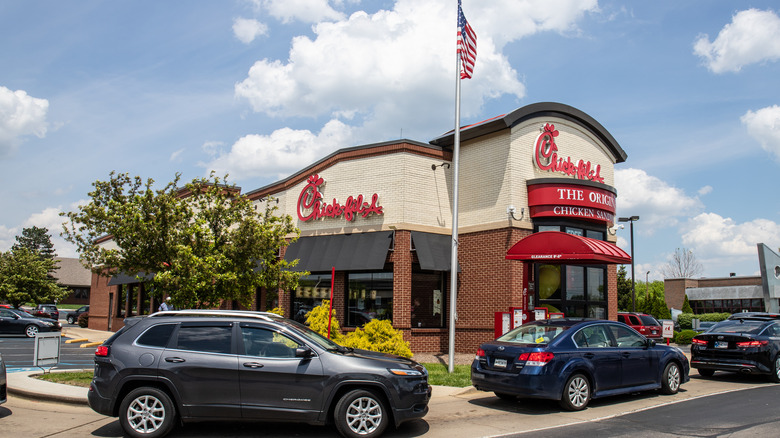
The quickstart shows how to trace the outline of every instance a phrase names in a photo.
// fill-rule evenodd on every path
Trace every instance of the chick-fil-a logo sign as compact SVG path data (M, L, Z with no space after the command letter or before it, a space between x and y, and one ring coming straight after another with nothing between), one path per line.
M325 217L332 218L337 218L342 216L348 221L352 221L356 215L360 215L365 218L372 214L383 215L383 207L377 205L378 201L378 196L376 193L371 196L371 202L364 201L364 195L358 195L357 197L349 196L346 200L343 206L334 198L330 204L323 200L323 195L320 190L320 186L324 184L324 179L315 174L309 177L306 185L300 193L297 204L297 210L298 218L302 221L317 220Z
M572 161L571 157L564 158L559 158L557 153L558 149L554 139L560 134L552 124L547 123L543 128L541 133L537 139L535 147L535 160L537 167L541 170L545 170L562 173L569 176L573 176L577 178L603 183L604 179L600 175L600 165L596 165L594 170L590 161L579 160L576 164Z

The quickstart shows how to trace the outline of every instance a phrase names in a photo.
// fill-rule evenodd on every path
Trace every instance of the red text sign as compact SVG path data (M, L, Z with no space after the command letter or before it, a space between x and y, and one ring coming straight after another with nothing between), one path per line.
M582 186L570 184L535 184L528 186L528 193L529 207L531 211L531 217L567 217L602 222L610 224L614 224L614 216L616 209L616 198L615 194L607 190L594 187Z
M306 221L320 219L325 217L332 218L337 218L342 216L348 221L352 221L356 215L360 215L364 218L372 214L383 215L383 207L377 205L378 201L378 196L376 193L372 195L371 202L364 202L363 194L356 197L349 196L343 206L334 198L330 204L322 200L323 196L319 188L324 183L324 179L315 174L310 176L307 182L308 183L300 193L297 204L297 212L298 218L302 221Z
M596 165L594 170L590 161L579 160L576 164L572 161L571 157L564 158L559 158L557 153L558 149L554 139L560 134L552 124L546 123L542 132L537 139L535 147L535 163L540 170L545 170L562 173L569 176L573 176L577 178L603 183L604 179L600 175L600 165Z

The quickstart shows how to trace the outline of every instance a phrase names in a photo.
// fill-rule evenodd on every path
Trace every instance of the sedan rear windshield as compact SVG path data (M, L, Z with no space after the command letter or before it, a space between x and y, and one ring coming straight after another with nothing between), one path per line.
M497 339L498 341L528 344L536 344L549 343L562 333L571 327L568 326L556 325L526 324L508 332Z
M711 333L734 333L757 334L761 331L766 322L764 321L742 320L725 320L715 325L708 331Z

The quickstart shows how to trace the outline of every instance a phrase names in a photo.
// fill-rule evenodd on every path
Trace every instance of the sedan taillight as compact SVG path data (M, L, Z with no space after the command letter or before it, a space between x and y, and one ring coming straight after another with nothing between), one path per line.
M478 348L477 352L476 353L476 357L477 359L486 357L486 353L485 352L482 348Z
M691 339L692 344L699 345L707 345L707 341L702 339L693 338L692 341Z
M523 353L519 355L518 359L521 361L525 361L527 366L543 366L549 362L554 358L554 354L550 352L534 352L530 353Z
M754 340L750 341L738 342L736 344L737 347L745 348L756 347L760 347L768 344L768 341L764 340Z

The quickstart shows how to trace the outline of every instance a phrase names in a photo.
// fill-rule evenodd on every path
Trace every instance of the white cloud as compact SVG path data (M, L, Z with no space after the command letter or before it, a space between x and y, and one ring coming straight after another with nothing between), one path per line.
M780 247L780 224L761 218L740 224L730 218L726 218L714 213L702 213L692 218L681 227L683 244L699 255L704 254L716 255L720 257L746 256L757 257L757 243L764 243L773 248Z
M170 156L169 161L174 162L181 162L182 160L181 155L185 152L186 148L181 148L181 149L174 151Z
M244 179L250 177L272 176L282 178L323 157L335 150L352 144L352 129L338 120L330 120L317 135L308 130L296 130L285 128L274 131L271 135L247 135L238 140L227 153L218 152L213 161L203 165L209 170L215 170L219 176L228 172L233 180Z
M236 38L246 44L251 43L256 37L268 34L268 26L254 19L236 18L233 24L233 31Z
M738 72L745 65L767 61L774 61L780 59L780 18L773 11L762 11L755 9L748 9L737 13L732 18L732 22L724 26L714 41L710 43L708 35L700 35L694 43L694 53L702 58L713 73Z
M679 217L687 217L700 211L703 206L698 198L686 195L684 191L672 186L656 177L651 176L641 169L628 168L615 170L615 184L618 191L618 202L619 216L639 215L643 225L641 229L643 233L653 233L657 228L677 225Z
M336 21L344 18L345 15L333 9L329 4L328 0L262 0L262 4L271 16L285 23L293 21L300 21L310 23L315 23L323 21Z
M438 134L429 132L433 125L444 131L451 124L454 101L455 53L454 25L456 9L452 3L444 0L398 0L392 10L381 10L373 14L360 11L345 19L333 22L322 22L313 26L314 37L300 36L293 39L289 55L286 60L260 59L252 66L246 78L235 86L235 96L246 100L254 111L274 116L335 117L346 114L354 117L350 123L362 129L361 138L383 139L396 138L401 129L405 136L416 138ZM476 6L467 14L478 35L478 51L474 79L464 81L461 110L464 119L477 115L485 101L507 95L520 99L525 96L525 87L501 50L506 43L537 32L577 33L576 21L586 13L596 11L596 1L560 0L556 2L536 1L497 0Z
M713 187L709 185L707 185L702 187L697 191L698 195L703 196L708 194L712 192L713 191Z
M9 228L4 225L0 225L0 251L6 251L10 249L16 241L15 242L15 237L17 232L17 228Z
M780 107L776 105L775 106L763 108L755 112L749 111L741 117L741 121L747 128L749 135L759 142L763 149L770 153L776 160L780 162Z
M21 136L34 135L40 138L45 137L48 125L46 119L49 103L47 99L34 98L22 90L13 91L0 85L0 156L13 150L21 141Z

